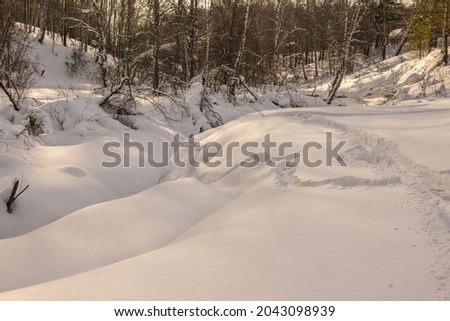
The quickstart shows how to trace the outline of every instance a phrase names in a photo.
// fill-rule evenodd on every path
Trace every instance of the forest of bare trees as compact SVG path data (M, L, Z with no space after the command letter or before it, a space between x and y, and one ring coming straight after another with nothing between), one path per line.
M362 59L369 61L374 57L386 58L390 54L399 54L408 37L412 46L425 50L437 45L436 39L448 33L448 0L421 0L414 4L406 5L389 0L371 1L319 0L149 0L0 0L0 32L1 86L6 93L13 96L21 95L19 88L25 85L31 66L21 65L19 52L28 46L24 33L41 32L36 39L41 43L47 39L60 39L65 46L75 46L74 53L80 55L89 48L94 48L99 71L98 83L103 87L130 85L147 86L155 95L167 92L175 93L185 90L192 78L202 74L212 91L226 85L232 100L236 86L281 86L292 76L305 81L319 77L334 77L333 84L338 85L344 75L353 71L356 63ZM396 52L387 54L386 47L392 41L388 35L395 29L404 29ZM326 102L331 102L335 93L332 87ZM15 70L24 69L23 73L12 72L11 68Z

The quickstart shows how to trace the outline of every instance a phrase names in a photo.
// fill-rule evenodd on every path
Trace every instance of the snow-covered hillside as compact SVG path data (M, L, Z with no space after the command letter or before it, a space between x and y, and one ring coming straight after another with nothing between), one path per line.
M14 114L4 100L0 109L0 191L6 200L15 177L30 187L14 202L12 214L8 214L4 203L0 201L0 300L201 300L421 300L450 299L450 173L449 156L450 108L448 99L426 93L394 106L375 106L276 108L302 99L310 105L319 97L305 99L299 94L267 93L245 106L227 104L219 96L210 98L227 124L193 136L200 146L219 145L225 149L223 154L216 152L211 161L221 161L216 167L202 161L205 155L197 154L198 166L179 167L171 154L169 165L163 167L139 166L140 151L130 147L130 166L105 167L101 164L112 159L105 154L105 144L113 142L124 144L124 133L129 134L132 142L147 146L150 141L155 148L147 153L158 160L163 157L162 142L173 142L178 131L183 141L197 127L188 119L166 122L152 110L135 120L136 130L132 130L115 120L97 105L99 99L89 93L95 86L88 76L68 77L65 70L66 47L45 45L37 48L46 72L37 78L28 107ZM383 73L396 73L388 89L400 100L407 87L412 92L423 81L415 76L424 71L428 76L446 73L446 67L428 70L435 60L432 55L417 64L403 58L394 58L384 63L393 65L382 73L378 70L347 79L339 95L362 94L355 87L368 88L362 97L374 96L390 78ZM27 112L36 113L44 122L45 132L38 137L23 136ZM292 142L284 152L271 154L272 165L262 162L268 155L261 146L268 134L277 147ZM250 169L241 165L254 159L229 146L253 143L260 143L248 149L260 158ZM327 167L325 151L340 145L340 158L333 158ZM184 148L179 156L182 161L190 158ZM304 145L315 144L306 156ZM312 168L307 162L325 160ZM297 167L289 167L287 161L298 161Z

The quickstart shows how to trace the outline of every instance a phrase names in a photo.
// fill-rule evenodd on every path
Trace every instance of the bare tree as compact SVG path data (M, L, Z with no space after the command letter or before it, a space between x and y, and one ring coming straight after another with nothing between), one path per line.
M18 111L22 102L26 95L27 91L32 84L34 72L38 63L29 55L32 45L32 40L24 30L18 28L15 24L12 5L2 6L0 13L0 41L0 89L5 93L15 110Z
M188 79L192 78L197 74L198 70L198 45L199 19L198 0L190 0L189 15L190 22L189 29L188 47L189 49L188 53L189 69L189 74Z
M40 44L43 44L44 39L47 28L48 12L48 0L42 0L40 9L39 22L40 29L40 34L38 40Z
M4 61L3 60L3 54L5 43L5 11L6 7L3 2L5 0L0 0L0 62ZM0 81L4 80L3 79L3 76L0 73ZM0 66L0 70L3 74L3 69L2 71Z
M239 49L238 53L237 53L234 65L234 72L231 79L230 79L228 92L229 100L231 101L235 101L236 97L235 98L236 92L236 86L240 78L240 69L244 53L246 42L249 20L250 5L249 1L247 1L244 21L244 25L240 42Z
M444 25L443 30L444 46L443 50L444 52L443 59L446 66L448 63L448 40L449 26L448 28L449 20L450 0L446 0L445 4Z
M281 41L282 25L284 17L283 16L284 10L288 3L286 0L277 0L276 9L276 15L273 21L275 25L274 31L273 44L273 66L272 70L273 76L273 84L276 85L278 84L278 73L280 69L280 48L282 43Z
M91 45L96 48L96 61L99 67L100 73L100 80L102 87L108 87L108 72L107 68L108 56L107 52L109 32L110 23L108 17L109 16L108 7L103 1L94 0L90 0L90 6L79 10L83 16L67 16L62 18L73 23L73 27L77 27L94 36L94 38ZM94 17L92 24L90 17Z
M154 46L153 50L154 66L154 70L153 87L156 91L160 89L160 66L161 44L161 36L162 38L161 29L161 13L160 0L153 0L154 2L153 14L154 34Z
M208 12L207 24L206 35L206 51L205 60L203 68L203 88L201 93L200 106L200 111L203 112L205 108L207 87L209 86L210 78L210 72L209 68L210 60L209 62L210 54L210 45L212 29L212 16L214 5L214 1L212 0L209 7Z
M347 10L347 8L344 8L343 17L343 26L344 26L342 43L339 49L339 62L338 69L336 73L330 88L329 93L325 101L327 104L331 104L347 72L349 63L351 58L350 54L352 48L352 44L358 31L358 27L361 21L365 14L366 10L366 5L357 3L352 6L351 10Z

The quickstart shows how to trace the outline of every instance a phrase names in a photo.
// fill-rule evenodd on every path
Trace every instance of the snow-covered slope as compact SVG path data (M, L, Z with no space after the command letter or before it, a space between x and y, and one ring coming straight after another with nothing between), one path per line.
M392 57L380 62L363 67L360 71L345 77L339 90L334 104L347 105L361 104L368 105L376 105L397 104L402 102L423 99L428 99L436 96L440 97L447 96L447 90L450 86L450 66L438 65L442 60L442 53L440 49L436 49L420 60L416 53L409 52L399 56ZM312 89L301 89L302 92L309 93L313 91L319 94L322 98L327 97L330 81L322 82Z

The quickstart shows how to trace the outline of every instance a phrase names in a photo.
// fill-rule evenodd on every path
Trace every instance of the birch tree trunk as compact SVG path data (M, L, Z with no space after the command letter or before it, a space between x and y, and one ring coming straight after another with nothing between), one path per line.
M449 16L449 12L450 0L446 0L445 9L445 14L443 31L444 45L443 52L444 50L443 56L443 60L446 66L448 63L448 28Z
M160 84L160 58L161 36L161 19L160 0L154 0L154 6L153 10L154 14L154 50L153 54L154 62L154 68L153 87L155 90L159 90Z
M191 22L189 40L189 78L193 77L197 74L198 68L198 0L190 0L190 14Z
M4 48L5 38L4 32L5 26L5 10L4 1L9 1L7 0L0 0L0 72L2 72L3 49ZM3 77L2 73L0 75L0 81L1 81Z
M272 77L273 85L277 85L278 83L279 61L279 43L281 32L283 14L284 4L284 0L277 0L276 10L275 23L275 31L273 43L274 52L273 53L273 58Z
M340 87L347 70L350 59L350 54L353 40L358 28L359 24L366 12L366 7L362 4L355 4L355 10L353 15L349 18L349 12L348 8L344 8L344 41L340 50L340 55L338 69L336 73L330 89L328 96L325 101L327 104L331 104L332 101L335 97L337 92Z
M42 7L41 5L40 12L40 23L41 33L38 40L40 44L43 44L43 42L45 35L47 26L48 8L48 0L43 0Z
M98 64L100 68L102 87L108 87L107 79L108 78L107 71L107 45L108 25L106 17L108 16L108 12L104 12L103 3L99 3L95 0L91 0L92 6L93 4L96 20L97 18L98 28L93 32L97 35L99 42L99 46L97 54L98 60Z
M228 93L229 97L229 101L235 101L235 94L237 82L240 76L240 68L243 55L245 47L248 28L249 22L249 17L250 5L249 0L247 0L246 7L244 22L244 28L243 30L239 48L234 65L234 73L229 85L229 91Z
M209 63L210 55L210 44L212 32L212 20L213 4L214 6L213 0L211 0L211 1L208 12L206 32L206 51L205 60L203 68L203 80L204 78L203 88L201 94L200 106L200 110L203 114L205 107L206 92L210 81Z

